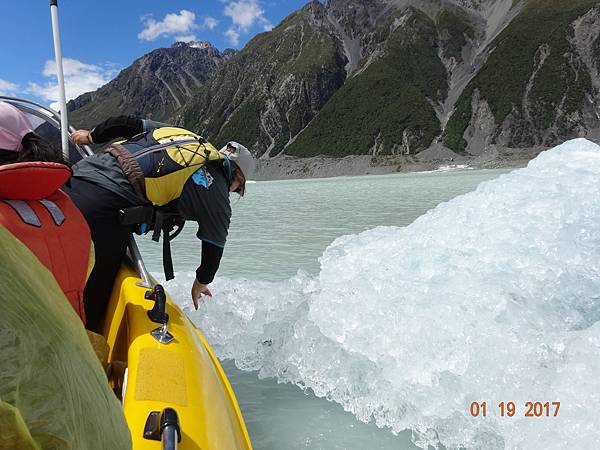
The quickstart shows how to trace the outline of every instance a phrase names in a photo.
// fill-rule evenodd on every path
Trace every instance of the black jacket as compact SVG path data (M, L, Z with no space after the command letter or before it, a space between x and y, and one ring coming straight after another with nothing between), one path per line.
M188 179L177 202L177 208L182 217L198 223L197 237L202 241L201 264L196 271L196 279L204 285L212 282L219 267L227 237L231 216L231 209L229 199L229 181L222 163L213 162L199 170L192 178ZM126 199L133 205L140 204L141 200L135 192L114 157L106 152L82 160L73 167L74 177L96 184ZM96 126L90 133L95 144L102 144L118 138L126 139L165 125L129 116L119 116L110 118Z

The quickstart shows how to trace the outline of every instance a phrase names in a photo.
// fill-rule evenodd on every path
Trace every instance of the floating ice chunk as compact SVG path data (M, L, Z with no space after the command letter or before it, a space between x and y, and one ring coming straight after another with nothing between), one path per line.
M340 237L321 255L321 273L314 279L303 273L284 283L218 280L214 290L220 294L205 306L202 316L192 314L222 357L233 358L240 367L314 390L315 394L337 402L360 418L395 430L415 429L419 446L441 443L450 448L593 448L600 440L600 290L600 147L580 138L543 153L526 167L479 186L477 190L438 206L405 228L381 227L357 235ZM528 402L562 402L558 417L524 417ZM475 401L488 403L488 418L469 416L469 405ZM516 403L518 412L513 418L499 416L499 402Z

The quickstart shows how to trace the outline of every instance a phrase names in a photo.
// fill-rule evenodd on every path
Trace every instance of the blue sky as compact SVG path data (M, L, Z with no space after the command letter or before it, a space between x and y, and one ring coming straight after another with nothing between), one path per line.
M307 0L85 0L59 0L59 18L68 97L72 98L103 85L140 56L156 48L170 46L177 40L208 40L219 49L232 48L240 49L256 34L277 25L287 15L306 4ZM0 95L17 95L53 104L57 95L49 2L44 0L3 1L3 13L0 19L0 38L3 60L0 70Z

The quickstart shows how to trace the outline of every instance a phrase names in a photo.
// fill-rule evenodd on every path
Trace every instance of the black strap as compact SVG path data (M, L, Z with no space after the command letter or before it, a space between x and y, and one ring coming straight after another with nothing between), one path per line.
M155 214L155 219L152 240L158 243L162 232L163 246L163 268L166 280L168 281L174 278L174 272L173 265L170 242L171 240L170 232L172 228L172 223L166 214L159 210L157 210Z
M171 241L170 230L166 225L163 229L163 268L166 280L167 281L174 279L174 271L171 251L171 247L170 243Z
M144 223L153 228L152 240L159 243L162 233L163 245L163 267L166 279L168 281L174 278L174 273L170 242L180 233L183 228L185 221L176 211L175 204L174 203L161 207L141 206L124 209L120 211L120 223L128 225L137 225Z
M168 281L174 278L174 273L170 241L177 236L182 230L185 222L180 215L172 212L167 212L159 210L156 211L152 240L159 242L161 233L162 233L163 245L163 268L166 280ZM172 233L171 233L174 229L176 230Z
M159 210L155 210L155 212L153 228L152 240L158 243L160 239L160 235L163 230L165 222L165 215Z

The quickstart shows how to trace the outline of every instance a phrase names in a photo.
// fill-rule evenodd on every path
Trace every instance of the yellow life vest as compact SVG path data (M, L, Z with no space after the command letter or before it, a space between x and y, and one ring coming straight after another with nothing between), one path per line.
M141 134L119 144L127 149L137 160L144 174L146 197L154 206L163 206L179 198L185 184L194 173L210 162L221 161L225 159L214 146L198 135L188 130L174 127L162 127Z

